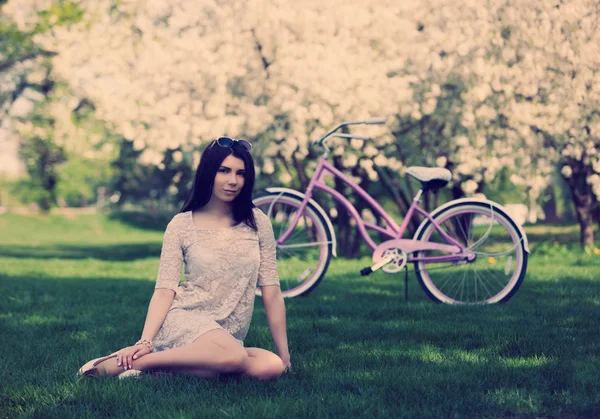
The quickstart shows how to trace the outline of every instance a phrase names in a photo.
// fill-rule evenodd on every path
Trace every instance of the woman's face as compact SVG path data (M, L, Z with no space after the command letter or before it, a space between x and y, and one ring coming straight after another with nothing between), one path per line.
M244 161L232 155L229 155L224 159L215 176L213 187L213 197L225 202L231 202L240 194L245 182L245 165Z

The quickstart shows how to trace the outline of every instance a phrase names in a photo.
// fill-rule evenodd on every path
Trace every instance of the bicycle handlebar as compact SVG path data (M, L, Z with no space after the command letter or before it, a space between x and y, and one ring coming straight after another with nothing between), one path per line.
M369 119L364 122L366 124L385 124L387 119L386 117L374 117Z
M385 124L387 119L386 117L373 117L363 121L349 121L343 122L339 124L328 132L321 138L313 143L316 144L323 144L326 139L333 136L345 138L357 138L366 140L370 138L366 137L354 136L350 134L334 134L337 130L345 126L354 125L365 124L369 125L380 124Z
M353 139L369 140L372 138L363 136L349 134L339 133L333 133L335 134L331 134L328 138L335 137Z

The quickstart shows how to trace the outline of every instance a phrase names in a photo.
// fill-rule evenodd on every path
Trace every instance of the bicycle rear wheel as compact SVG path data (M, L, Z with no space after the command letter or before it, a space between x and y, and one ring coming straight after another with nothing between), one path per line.
M510 299L518 289L525 276L527 264L527 253L525 249L525 238L513 220L499 208L489 203L481 202L463 202L449 207L434 216L434 220L446 234L473 252L475 258L468 260L436 263L425 261L415 262L415 272L420 283L427 295L435 301L453 304L486 304L504 302ZM448 244L430 220L429 220L416 239L420 240ZM428 250L419 252L419 256L434 257L448 254L440 251Z
M277 263L281 290L284 297L289 298L307 294L315 288L323 278L327 270L332 252L332 239L324 221L321 216L310 204L306 206L298 223L285 242L279 244L279 239L287 230L301 206L302 200L297 197L283 193L267 193L256 197L253 201L254 205L265 213L271 221L277 245ZM261 295L260 287L256 287L256 295Z

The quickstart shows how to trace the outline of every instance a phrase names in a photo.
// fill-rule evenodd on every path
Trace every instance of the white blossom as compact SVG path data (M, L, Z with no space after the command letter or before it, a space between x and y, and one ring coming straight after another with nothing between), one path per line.
M479 185L473 180L470 179L465 182L462 183L462 188L464 192L468 195L473 194Z
M567 178L571 177L572 173L572 170L570 166L566 165L562 167L561 172L564 177Z

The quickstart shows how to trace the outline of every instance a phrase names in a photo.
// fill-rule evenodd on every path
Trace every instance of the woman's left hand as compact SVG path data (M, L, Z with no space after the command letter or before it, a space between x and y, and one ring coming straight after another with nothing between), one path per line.
M286 372L291 371L292 367L291 362L289 355L287 357L283 357L281 358L283 363L285 367L284 372Z

